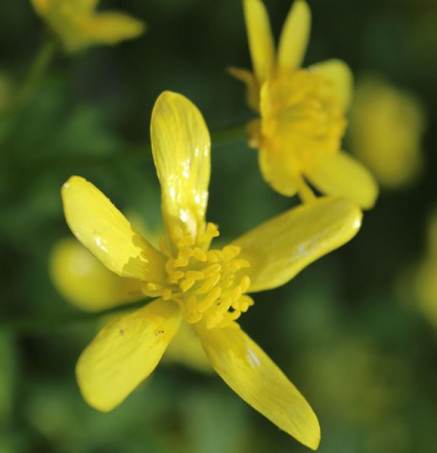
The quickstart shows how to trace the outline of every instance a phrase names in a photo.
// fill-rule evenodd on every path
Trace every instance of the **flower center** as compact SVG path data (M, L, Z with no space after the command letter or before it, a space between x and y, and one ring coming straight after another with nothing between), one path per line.
M263 139L270 143L273 147L292 154L294 158L300 162L302 168L306 167L313 159L315 153L326 153L338 151L346 125L343 109L333 90L333 83L321 75L302 69L290 75L279 75L268 81L261 104L261 112L263 120L262 131Z
M220 249L208 249L213 238L219 235L217 227L213 223L208 223L204 233L200 234L196 240L190 235L183 236L177 243L177 253L172 255L167 248L163 236L160 242L161 252L168 258L165 266L167 281L165 285L150 283L144 285L143 292L149 297L161 297L166 300L173 300L178 303L187 322L193 324L202 320L206 322L207 328L225 327L235 320L253 304L253 300L245 294L250 285L250 278L239 271L250 266L249 262L239 257L241 248L234 245L228 245Z

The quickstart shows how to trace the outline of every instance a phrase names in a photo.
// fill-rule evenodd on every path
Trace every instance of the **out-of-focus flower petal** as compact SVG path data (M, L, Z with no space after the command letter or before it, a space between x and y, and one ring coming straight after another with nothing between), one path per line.
M343 152L338 152L331 154L322 155L313 161L311 166L307 171L306 175L312 184L320 191L329 195L345 197L356 202L364 209L369 209L373 207L376 201L378 194L378 186L372 174L356 159Z
M92 311L102 310L128 302L139 300L144 298L139 280L120 277L106 268L100 261L76 240L72 238L68 238L57 243L53 249L50 260L50 274L53 282L59 292L69 301L83 310Z
M256 111L259 112L259 86L258 81L254 74L247 70L238 68L231 67L227 69L231 75L245 83L247 88L246 95L248 105Z
M350 240L358 231L361 225L362 213L356 204L346 199L323 197L292 209L252 230L238 239L233 243L242 247L241 256L249 261L250 267L244 271L251 278L250 292L275 288L287 282L306 266L322 256L339 247Z
M297 193L300 184L301 178L295 161L287 155L288 146L287 150L278 145L274 144L262 143L259 152L259 164L262 175L266 182L275 190L281 194L287 196L291 196Z
M30 0L34 9L38 14L42 15L46 13L51 6L53 2L53 0Z
M416 181L424 167L424 158L422 146L422 139L426 124L426 112L422 103L414 94L399 88L376 76L366 76L358 82L350 117L350 126L351 150L372 172L381 185L390 189L395 189L407 186Z
M208 197L208 188L210 176L210 137L207 127L199 110L185 96L167 91L160 95L156 102L152 113L151 128L151 139L153 156L161 185L162 197L162 212L169 237L173 244L183 235L188 233L195 237L197 233L203 231Z
M260 347L253 342L235 323L227 327L215 329L197 328L198 334L214 369L229 386L245 401L271 421L303 444L315 450L318 446L320 441L320 427L316 416L307 401Z
M333 94L340 103L344 110L348 108L351 102L353 93L353 75L348 65L340 60L332 59L313 65L309 69L310 71L322 75L333 84L327 87L326 91Z
M65 217L70 228L78 240L94 254L106 267L120 276L138 279L144 281L160 282L165 279L164 270L164 257L133 229L130 224L120 211L113 205L109 199L92 184L81 177L73 176L62 187L62 195Z
M212 368L198 337L191 328L188 323L182 322L178 331L173 340L167 348L163 357L163 361L180 363L194 369L203 372L213 372Z
M279 71L289 73L300 67L305 54L308 42L311 25L311 12L309 7L305 0L296 0L292 6L285 21L281 34L278 49L278 60L277 62Z
M83 16L78 22L79 32L89 40L94 43L108 44L112 45L124 40L136 38L144 32L145 28L144 23L130 16L115 12L105 12L94 15Z
M111 410L123 401L156 367L169 343L177 332L182 317L177 306L174 302L159 299L138 310L121 316L109 322L82 353L77 364L76 373L80 389L85 400L93 407L104 412Z
M255 75L260 83L264 82L273 72L275 55L274 43L268 15L264 5L261 0L244 0L244 11L250 52Z

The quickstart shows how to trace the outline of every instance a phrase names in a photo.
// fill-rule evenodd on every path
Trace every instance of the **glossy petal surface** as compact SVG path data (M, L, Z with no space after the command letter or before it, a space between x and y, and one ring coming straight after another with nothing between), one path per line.
M97 311L109 308L123 303L144 299L141 289L141 284L139 280L120 277L106 268L101 262L75 239L69 238L57 243L52 251L50 261L50 276L58 291L69 301L83 310L92 311Z
M260 83L266 80L273 72L275 55L274 43L268 15L266 9L261 0L244 0L244 12L248 37L249 48L255 75Z
M320 439L320 429L317 418L308 403L296 388L258 345L249 338L235 323L228 327L208 330L204 329L198 329L198 333L207 354L214 369L229 386L245 401L279 427L305 445L313 449L317 449Z
M312 262L347 242L357 233L361 223L362 213L356 204L345 199L326 197L296 207L254 229L238 239L234 243L242 247L241 256L250 262L250 267L244 271L251 278L250 292L275 288L285 283L295 276L302 269Z
M210 174L210 140L209 133L202 116L198 109L184 96L167 91L161 94L156 102L152 113L151 128L151 139L153 156L161 185L162 197L162 210L168 234L173 243L180 235L190 233L194 238L199 230L203 230L208 197L208 189Z
M311 12L307 3L303 0L296 0L292 6L286 19L281 33L278 51L278 67L281 72L292 72L301 66L307 46L308 42L311 25Z
M81 355L77 364L76 371L79 386L85 400L96 409L103 411L109 411L122 402L155 368L159 362L167 346L177 332L181 319L178 307L174 302L157 300L136 311L121 316L109 322L98 334Z
M164 257L156 250L132 228L130 224L120 211L113 205L109 199L92 184L81 177L73 176L62 187L62 197L65 215L68 225L78 240L94 254L106 267L120 276L134 278L144 281L161 282L164 278Z
M144 23L134 18L124 14L113 12L105 12L102 13L85 17L80 21L80 30L88 39L96 43L109 44L115 44L123 40L135 38L142 34L145 29Z
M344 152L338 152L333 154L321 156L317 159L314 159L313 165L306 175L313 185L322 192L331 195L345 197L352 200L360 205L363 209L368 209L372 208L376 200L378 193L378 187L376 181L368 170L358 161Z
M312 66L308 69L312 72L315 72L322 75L332 83L332 87L328 87L328 91L338 99L345 110L349 107L352 99L353 89L353 75L348 65L341 60L331 59Z

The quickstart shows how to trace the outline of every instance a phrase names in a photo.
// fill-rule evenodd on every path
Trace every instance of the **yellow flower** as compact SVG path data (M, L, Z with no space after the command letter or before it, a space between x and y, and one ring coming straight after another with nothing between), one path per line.
M426 317L431 324L437 329L437 242L437 211L433 211L428 222L427 241L427 253L423 260L409 273L412 274L413 290L417 300L417 307ZM399 286L404 289L402 285Z
M154 369L182 322L187 323L200 341L214 369L239 396L283 430L311 448L317 448L320 436L318 420L306 400L257 344L246 335L235 320L254 303L246 293L260 291L284 284L309 263L346 242L357 233L361 220L361 212L355 204L345 199L323 198L288 211L265 223L220 249L210 248L211 241L218 236L218 227L205 221L210 173L210 137L202 115L184 96L165 91L158 99L152 113L151 130L152 152L162 190L162 210L167 238L161 237L159 251L135 231L127 220L95 186L78 176L71 177L62 189L65 216L73 234L109 269L121 277L137 280L145 297L157 298L139 310L121 316L104 327L82 354L77 365L77 377L82 394L90 405L102 411L109 411L122 402Z
M89 251L73 238L66 238L56 243L51 253L49 267L51 279L58 292L68 301L80 309L91 312L99 311L127 303L144 299L139 280L121 277L110 271ZM179 331L165 352L163 359L168 362L178 362L202 372L211 372L212 370L200 343L192 332L185 324L181 324ZM146 228L136 220L136 229L141 231Z
M259 162L263 177L275 190L284 195L291 196L297 193L305 200L314 198L306 180L323 193L349 198L364 208L372 208L377 196L377 186L371 174L355 159L340 150L340 143L346 127L345 112L349 105L352 93L352 75L346 64L338 60L329 60L305 69L300 68L307 45L310 27L310 10L305 0L296 0L290 10L282 31L277 52L275 50L267 12L261 0L243 0L250 52L254 69L254 74L246 70L231 68L230 73L245 82L248 89L247 96L249 105L259 113L261 118L249 124L249 145L259 149Z
M89 46L103 44L112 45L124 40L137 37L144 32L144 24L140 21L124 14L113 11L96 13L97 0L30 0L37 14L41 16L59 39L64 49L68 52L75 52Z
M398 89L382 79L375 77L366 77L358 85L354 102L351 111L351 132L352 148L357 156L370 168L380 183L389 188L396 188L406 185L416 177L421 169L423 159L420 141L424 130L425 117L422 106L417 99L408 93Z

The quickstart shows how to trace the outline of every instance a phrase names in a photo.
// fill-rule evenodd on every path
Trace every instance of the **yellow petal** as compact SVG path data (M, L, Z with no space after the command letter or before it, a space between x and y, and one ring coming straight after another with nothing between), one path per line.
M322 75L332 83L332 86L327 88L332 95L336 97L345 111L348 108L352 100L353 88L353 75L348 65L340 60L332 59L312 66L308 69L312 72Z
M278 50L278 67L281 72L292 72L301 66L307 46L308 42L311 24L311 11L305 0L295 0L290 10L286 19L281 33Z
M168 346L163 357L163 361L180 363L190 368L193 368L202 372L212 372L212 368L198 337L186 322L182 322L178 331L172 342Z
M275 56L274 43L267 12L263 3L259 0L244 0L244 10L248 39L249 47L255 74L260 84L266 80L272 73L274 68L274 60Z
M198 333L204 348L214 369L229 386L233 390L245 401L280 428L309 448L316 449L320 441L320 427L316 416L307 401L296 388L258 345L254 342L241 330L237 324L233 324L227 327L207 330L198 328Z
M50 259L50 276L56 288L64 298L83 310L92 311L97 311L112 307L123 303L135 301L144 298L139 280L120 277L107 269L101 262L76 240L72 238L68 238L57 243L52 251Z
M292 209L252 230L233 243L242 247L241 257L249 261L250 267L244 271L251 278L250 292L265 290L277 287L287 282L306 266L320 257L339 247L351 239L357 232L361 224L362 213L356 205L348 200L329 197L323 197Z
M256 111L259 112L259 105L260 93L259 95L260 88L257 80L255 76L250 71L243 69L231 67L227 69L231 75L245 83L247 88L246 99L248 105Z
M356 159L343 152L337 152L337 153L322 155L313 161L312 167L308 171L306 175L312 184L323 193L330 195L345 197L352 200L357 203L364 209L369 209L373 207L378 195L378 187L374 178L368 170Z
M151 141L154 160L161 185L162 197L162 211L168 234L173 244L181 235L189 233L195 238L199 231L203 231L205 214L208 198L208 189L210 174L210 138L208 130L201 113L186 97L172 92L166 91L161 94L156 102L152 113L151 128Z
M53 0L31 0L31 3L34 9L38 14L42 16L47 13L48 10L53 2L51 1Z
M65 217L70 228L80 242L86 247L110 270L123 277L133 278L145 281L161 282L165 280L164 257L156 250L132 228L130 224L120 211L113 205L109 199L92 184L81 177L73 176L62 187L62 195Z
M145 28L144 23L130 16L116 12L105 12L94 15L84 16L78 22L79 32L89 40L97 43L108 44L112 45L124 40L138 37L144 32Z
M155 368L159 362L167 346L177 332L181 319L179 310L175 302L157 300L136 311L121 316L109 322L82 353L77 364L76 373L79 386L83 396L87 403L101 411L109 411L121 403Z
M75 0L75 7L78 9L83 10L81 11L91 12L95 10L97 6L98 0Z
M263 177L268 184L276 191L285 196L293 196L297 191L301 181L300 168L296 165L296 161L290 151L291 144L283 145L281 140L271 140L273 141L262 143L261 141L261 146L258 157L260 169ZM267 123L261 123L265 127Z

